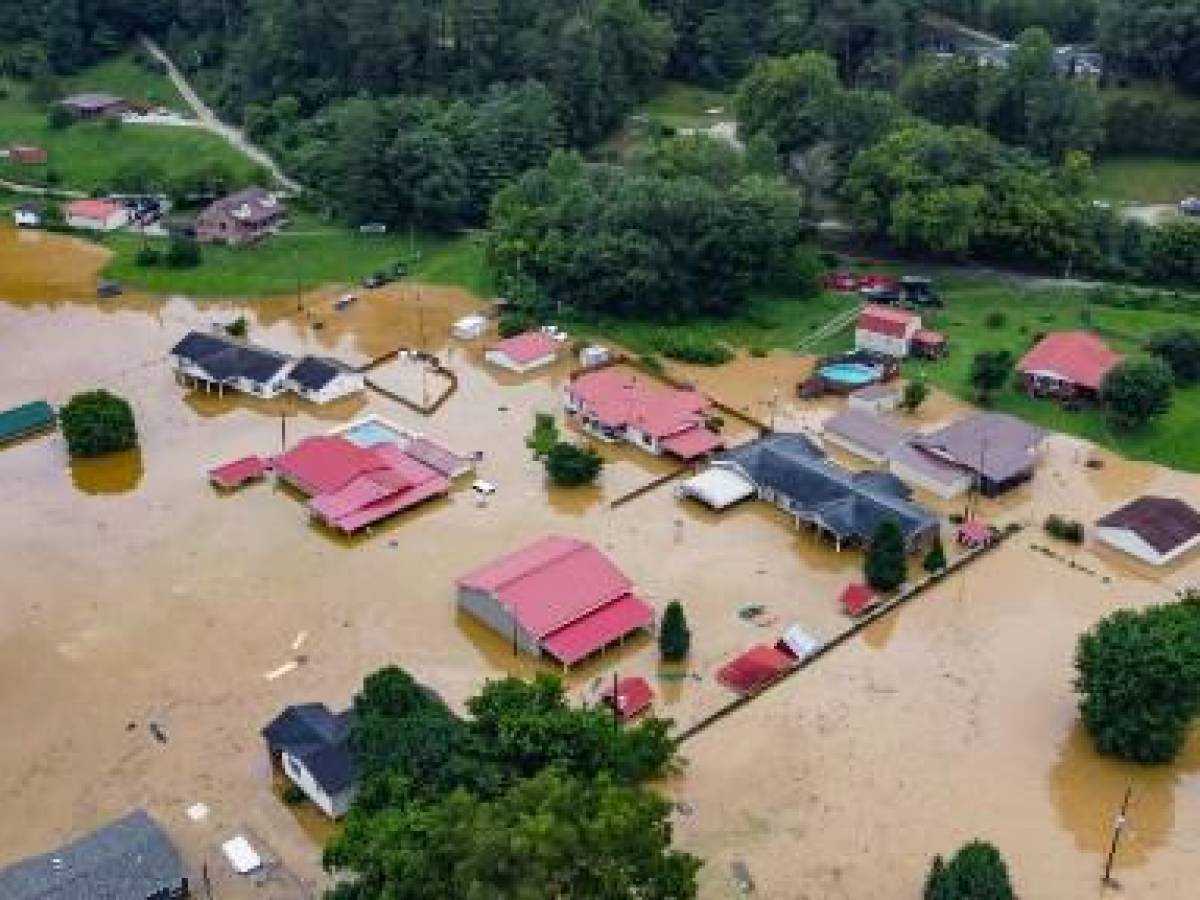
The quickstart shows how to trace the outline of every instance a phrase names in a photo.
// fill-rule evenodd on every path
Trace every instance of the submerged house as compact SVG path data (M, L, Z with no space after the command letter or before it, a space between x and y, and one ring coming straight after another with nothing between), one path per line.
M740 478L744 489L773 504L792 516L798 526L808 526L832 539L839 550L845 546L864 546L870 542L879 526L888 519L896 521L910 551L932 545L941 529L937 515L910 500L911 492L897 477L885 472L851 472L828 459L822 450L802 434L775 432L716 456L711 467ZM682 494L707 502L697 478L680 486Z
M223 393L226 388L265 398L274 398L287 390L287 378L295 362L290 357L268 349L255 346L220 332L204 332L192 331L173 347L169 355L170 364L179 377L195 386Z
M287 388L310 402L322 404L362 392L365 388L365 376L335 359L308 355L300 358L288 374L286 381Z
M356 788L356 772L350 741L353 714L349 710L335 715L323 703L307 703L288 707L261 730L272 761L328 818L339 819L347 813L353 800Z
M1039 459L1040 448L1046 436L1044 431L1010 415L989 412L971 415L934 432L916 436L909 445L919 454L929 457L946 466L960 470L985 496L997 496L1032 479Z
M561 349L560 342L552 335L543 331L531 331L502 340L485 351L485 360L489 363L516 373L523 374L553 364L556 360Z
M549 536L461 576L457 581L457 608L493 629L517 651L537 656L548 655L567 668L634 633L653 627L654 610L634 593L634 586L607 556L591 544L574 538Z
M23 860L0 870L0 896L6 900L180 900L191 896L187 871L180 855L167 834L144 810L136 811L50 852Z
M585 373L568 382L564 398L565 409L590 433L602 440L629 442L655 455L669 454L689 461L711 453L723 447L720 437L707 428L706 421L712 401L697 391L659 385L642 376L611 367Z
M1161 566L1174 562L1200 545L1200 513L1182 499L1147 495L1134 500L1100 518L1096 523L1096 535L1101 541L1150 565Z

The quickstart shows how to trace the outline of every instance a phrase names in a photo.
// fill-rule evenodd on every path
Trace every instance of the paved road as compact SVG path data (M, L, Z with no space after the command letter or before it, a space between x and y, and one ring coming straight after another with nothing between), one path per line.
M146 50L164 66L169 77L203 128L219 136L248 158L270 171L275 180L289 192L298 193L303 189L300 184L286 175L276 161L264 150L251 142L242 131L220 120L213 111L196 92L174 63L155 41L143 34L141 41Z

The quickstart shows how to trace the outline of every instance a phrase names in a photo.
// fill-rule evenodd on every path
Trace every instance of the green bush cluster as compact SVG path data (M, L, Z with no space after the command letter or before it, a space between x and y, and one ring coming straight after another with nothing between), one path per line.
M1046 533L1055 538L1075 544L1083 544L1085 537L1085 529L1081 522L1065 518L1057 514L1050 514L1044 522L1044 529Z

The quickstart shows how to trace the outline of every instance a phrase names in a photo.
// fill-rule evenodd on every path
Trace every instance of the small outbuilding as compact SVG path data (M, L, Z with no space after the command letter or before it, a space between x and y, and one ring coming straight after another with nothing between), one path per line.
M681 484L677 492L680 497L692 498L717 511L723 510L741 501L756 496L757 489L754 483L731 469L715 467L711 467Z
M0 445L46 431L53 428L57 422L55 410L45 401L34 401L0 412Z
M86 92L68 96L59 101L59 105L69 111L77 119L90 119L119 116L129 110L129 103L123 98L108 93L98 92Z
M270 462L257 455L250 455L216 467L209 471L210 482L216 487L222 490L229 491L235 490L253 481L262 479L270 468Z
M561 348L560 342L550 334L542 331L530 331L502 340L486 351L485 358L487 362L514 372L523 374L555 363Z
M43 147L32 145L15 144L9 147L7 151L8 159L12 162L25 165L45 165L48 161L48 151Z
M453 337L459 340L473 340L481 337L488 331L488 318L479 314L473 314L458 319L453 325L451 331Z
M33 228L41 227L42 221L42 212L41 207L33 203L22 203L14 208L13 215L14 224L18 227Z
M1161 566L1174 562L1200 545L1200 513L1182 499L1147 495L1137 499L1104 516L1096 522L1096 535L1101 541L1150 565Z
M99 199L83 199L70 202L64 206L64 220L67 226L78 229L107 232L116 230L128 224L128 211L124 205L111 201Z
M356 770L349 740L354 716L350 711L334 714L323 703L307 703L287 707L262 730L272 762L279 765L284 775L302 790L325 815L333 819L341 818L349 810L356 788Z
M915 313L897 308L876 304L867 304L858 315L855 331L855 349L879 353L896 358L903 358L909 355L914 336L922 329L922 318Z
M719 682L731 690L744 696L758 693L777 680L796 665L796 660L791 655L771 646L763 645L756 645L734 659L718 670L716 677Z
M861 616L878 603L878 598L866 584L860 583L852 583L845 588L839 597L839 602L845 613L853 617Z
M609 686L602 695L602 702L609 706L622 722L627 722L643 713L650 708L653 698L653 690L644 677L626 677Z

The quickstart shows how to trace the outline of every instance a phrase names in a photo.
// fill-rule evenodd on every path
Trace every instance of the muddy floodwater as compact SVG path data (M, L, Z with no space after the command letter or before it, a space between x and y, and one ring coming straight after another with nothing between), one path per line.
M452 582L463 571L548 532L582 536L609 552L656 606L683 599L694 631L694 655L683 678L660 679L652 640L636 639L571 673L571 690L587 701L613 670L652 679L660 713L687 725L728 698L712 674L731 655L794 622L825 638L846 627L834 599L862 562L796 533L782 515L757 503L714 515L676 500L668 485L614 510L609 501L671 469L668 464L627 448L602 446L609 464L597 489L549 491L522 441L537 411L558 412L570 362L521 378L482 365L483 342L450 342L448 325L479 302L458 290L403 284L369 292L342 314L332 309L337 285L306 295L245 303L137 296L99 302L91 295L105 253L79 241L0 230L0 408L42 398L59 405L79 390L105 386L132 401L142 442L138 452L82 463L69 463L60 435L43 435L0 451L0 800L0 862L43 850L139 805L164 822L193 865L224 873L219 842L243 832L290 873L276 895L301 897L323 885L318 846L329 830L308 809L294 812L280 802L258 730L287 703L319 700L341 708L372 669L396 662L458 705L490 677L537 669L490 632L455 615ZM1191 899L1200 871L1200 736L1175 766L1143 769L1099 758L1079 728L1069 683L1076 635L1110 610L1162 600L1200 575L1200 556L1152 573L1090 544L1043 553L1039 522L1051 510L1089 521L1127 496L1148 491L1200 499L1200 480L1053 437L1035 483L983 508L989 518L1032 525L1006 545L684 746L685 770L663 787L681 801L677 839L708 861L701 878L704 898L732 897L729 863L746 862L762 898L916 898L930 857L980 835L1004 849L1022 897L1095 899L1114 813L1127 784L1133 787L1130 823L1115 866L1126 897ZM208 467L248 453L264 453L367 413L379 414L482 456L478 474L499 487L484 504L463 488L353 540L336 539L311 524L297 499L267 482L218 497L205 480ZM458 377L457 392L428 420L373 392L328 406L191 394L172 379L164 355L184 332L246 315L252 340L290 352L308 350L362 363L404 346L434 351ZM708 370L680 370L729 404L782 427L817 429L834 404L801 405L793 391L809 363L783 354ZM959 402L937 394L917 420L929 426L961 412ZM379 378L423 393L423 376L398 361ZM219 897L268 896L247 883L224 877ZM736 613L748 603L766 606L761 622L745 622ZM199 822L185 813L196 802L208 808Z

